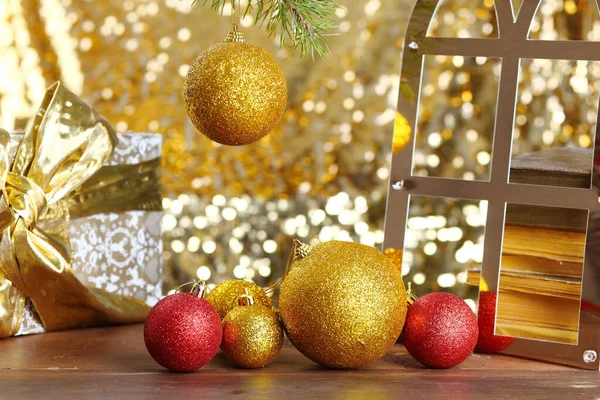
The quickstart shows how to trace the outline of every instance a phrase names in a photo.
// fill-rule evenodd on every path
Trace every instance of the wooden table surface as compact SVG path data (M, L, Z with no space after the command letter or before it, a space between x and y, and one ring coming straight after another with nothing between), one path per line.
M254 370L236 369L220 354L207 366L193 373L182 374L170 373L154 363L145 350L141 324L121 327L76 330L0 340L0 399L45 399L58 398L85 399L168 399L249 398L294 400L299 399L466 399L470 398L493 399L600 399L600 373L502 356L472 356L457 368L446 370L429 370L422 367L408 355L403 347L398 345L384 357L359 370L343 371L322 368L305 358L290 345L286 345L274 363L264 369Z

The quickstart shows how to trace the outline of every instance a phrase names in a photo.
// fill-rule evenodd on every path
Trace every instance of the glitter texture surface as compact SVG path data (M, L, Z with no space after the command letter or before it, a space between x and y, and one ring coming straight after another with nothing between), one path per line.
M463 362L472 352L477 341L478 333L477 318L465 301L454 295L447 293L438 292L426 295L416 300L408 309L404 333L404 343L408 352L419 362L431 368L451 368Z
M220 319L216 311L206 300L187 293L178 293L166 297L157 303L150 312L146 321L144 329L144 338L147 349L154 360L162 366L173 371L182 372L188 372L193 371L205 365L214 357L218 350L222 339L222 327Z
M283 344L283 332L277 315L269 308L259 305L249 305L245 306L238 306L228 313L223 322L223 339L221 347L226 356L230 358L236 365L245 368L260 368L269 364L279 353Z
M207 294L206 299L217 311L221 319L225 318L227 313L239 305L239 299L241 295L245 294L245 290L248 289L248 293L253 299L255 304L264 306L268 308L272 308L272 302L261 287L251 282L242 280L233 280L226 281L218 285Z
M279 312L286 332L290 340L299 351L312 360L322 365L334 368L357 368L379 358L391 348L401 332L406 314L406 292L399 272L388 258L372 247L348 242L330 241L318 245L305 257L293 262L281 286L279 301Z
M262 138L275 128L285 109L287 101L287 87L284 75L274 58L265 50L255 45L244 43L219 43L209 48L194 60L187 73L183 89L183 96L187 113L198 130L215 142L227 145L242 145L254 142Z
M475 351L483 353L494 353L502 351L512 344L516 338L494 335L495 318L496 312L497 293L490 291L481 291L479 295L478 317L478 323L479 333Z

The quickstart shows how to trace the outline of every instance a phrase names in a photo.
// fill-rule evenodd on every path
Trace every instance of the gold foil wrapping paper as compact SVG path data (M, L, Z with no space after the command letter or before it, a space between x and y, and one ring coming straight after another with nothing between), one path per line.
M23 135L0 131L0 186L2 193L0 212L0 337L37 332L107 324L136 322L144 320L150 305L160 297L161 244L160 239L160 155L161 139L159 135L116 135L109 124L76 96L56 82L48 91L38 112Z

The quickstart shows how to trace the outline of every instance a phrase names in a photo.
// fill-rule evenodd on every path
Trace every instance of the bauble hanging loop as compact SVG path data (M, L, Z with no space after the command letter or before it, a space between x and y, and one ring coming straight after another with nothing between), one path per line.
M195 281L190 291L190 295L191 294L202 299L206 293L206 285L205 281Z
M245 293L240 296L239 299L238 304L241 306L247 306L254 305L254 300L252 296L250 294L248 289L246 287L245 292Z
M303 243L296 239L295 238L293 243L294 247L294 250L293 248L294 256L294 261L297 261L307 256L314 248L315 247L304 243Z
M414 293L412 290L412 283L410 282L408 282L407 287L407 292L406 290L407 298L407 303L408 305L412 305L418 298Z
M238 26L237 24L233 24L233 28L232 29L228 34L225 39L224 42L229 43L246 43L246 40L242 32L238 30Z

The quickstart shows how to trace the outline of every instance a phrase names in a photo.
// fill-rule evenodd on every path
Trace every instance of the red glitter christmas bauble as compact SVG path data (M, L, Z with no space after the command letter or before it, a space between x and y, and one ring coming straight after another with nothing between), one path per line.
M412 304L408 308L404 332L404 343L407 350L417 361L431 368L451 368L461 363L471 354L477 342L478 334L477 318L467 304L457 296L447 293L431 293L418 299Z
M476 352L487 353L496 353L505 349L516 340L515 338L495 335L494 332L495 317L497 297L497 293L490 291L482 291L479 296L478 319L479 334L477 343L475 349Z
M222 337L222 325L219 315L212 305L205 299L188 293L176 293L161 300L151 310L146 321L144 329L144 337L146 348L154 360L162 366L170 370L180 372L188 372L193 371L207 364L215 355L219 349Z

